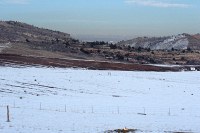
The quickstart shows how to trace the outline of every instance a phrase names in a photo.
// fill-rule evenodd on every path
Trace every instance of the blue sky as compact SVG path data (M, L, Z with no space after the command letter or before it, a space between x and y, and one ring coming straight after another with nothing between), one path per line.
M92 35L99 36L103 35L110 36L160 36L183 33L200 33L200 0L0 0L0 20L14 20L24 22L35 25L39 27L49 28L51 29L58 30L76 35Z

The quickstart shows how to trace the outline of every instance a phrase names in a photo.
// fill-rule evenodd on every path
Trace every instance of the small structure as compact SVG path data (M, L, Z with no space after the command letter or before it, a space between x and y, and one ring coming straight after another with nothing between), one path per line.
M196 68L195 67L191 67L190 70L192 71L196 71Z

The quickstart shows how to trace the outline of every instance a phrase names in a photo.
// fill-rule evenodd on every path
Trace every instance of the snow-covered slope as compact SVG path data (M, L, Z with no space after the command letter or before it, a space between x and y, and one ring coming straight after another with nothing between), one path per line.
M99 71L67 69L34 67L22 68L0 67L0 132L3 133L103 133L104 131L126 127L138 129L138 132L147 132L159 133L179 131L196 132L200 132L199 124L200 122L199 106L200 96L200 72L171 72L167 73L147 72L132 72L110 71ZM10 107L11 122L6 122L6 104Z
M193 36L188 34L179 34L179 35L164 37L151 37L153 38L145 37L141 37L126 41L122 41L117 44L119 45L123 45L128 46L128 45L132 47L138 48L139 47L145 48L149 48L153 50L171 50L172 48L182 50L180 49L185 49L189 48L194 49L200 49L200 39L196 37L198 34Z
M161 49L164 49L171 50L172 48L177 49L187 49L187 48L189 44L189 42L186 36L187 35L178 35L176 36L172 36L167 39L166 39L162 42L160 42L156 44L151 48L155 50Z

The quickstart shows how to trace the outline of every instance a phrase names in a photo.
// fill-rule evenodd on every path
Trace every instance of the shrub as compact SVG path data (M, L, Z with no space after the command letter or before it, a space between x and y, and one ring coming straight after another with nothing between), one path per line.
M91 53L85 50L86 49L81 48L80 51L86 54L90 54Z
M124 56L120 54L117 54L116 56L118 60L124 60Z
M114 44L110 44L110 49L116 49L118 47Z
M26 39L26 42L30 42L30 40L28 39Z

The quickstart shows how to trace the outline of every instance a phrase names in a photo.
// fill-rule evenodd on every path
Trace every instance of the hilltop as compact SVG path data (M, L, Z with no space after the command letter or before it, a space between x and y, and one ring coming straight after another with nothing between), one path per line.
M68 41L70 38L70 34L65 33L57 31L50 30L42 28L34 27L36 26L29 25L25 23L13 21L0 21L0 34L1 32L0 41L3 42L29 42L27 41L34 42L51 42L57 39L64 42L64 41Z
M35 26L20 22L12 21L0 21L0 49L1 53L6 54L13 54L29 56L38 56L56 58L84 58L84 55L79 52L79 40L72 38L69 33L64 33L59 31L55 31L47 29L41 28ZM81 55L78 54L80 53Z
M52 51L66 51L65 46L73 43L77 43L77 40L73 39L70 35L71 34L61 32L59 31L55 31L47 29L35 27L35 26L20 22L12 21L0 21L0 42L2 43L19 44L25 44L31 48L29 49L34 49L32 48L38 49Z

